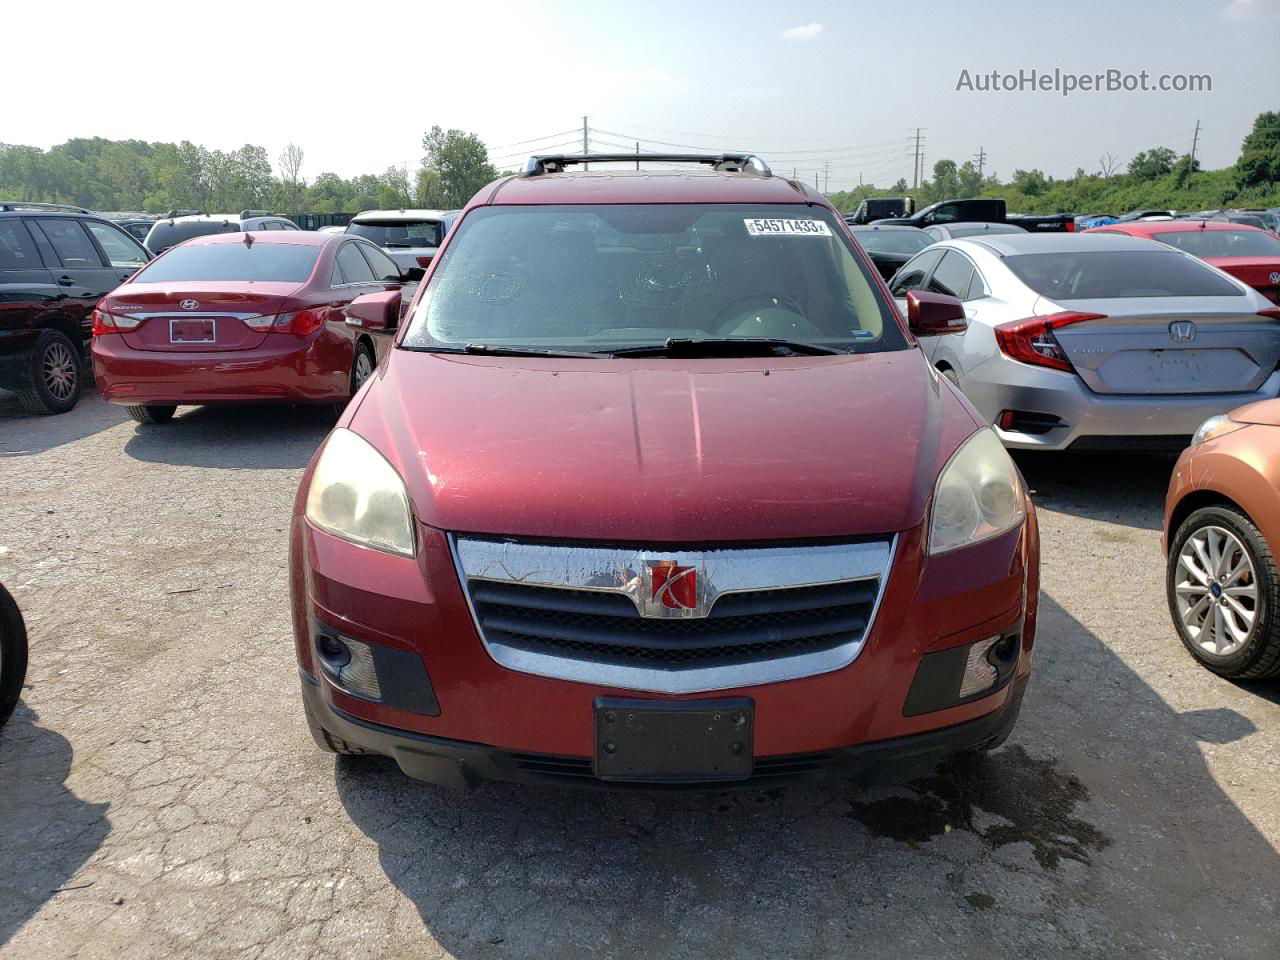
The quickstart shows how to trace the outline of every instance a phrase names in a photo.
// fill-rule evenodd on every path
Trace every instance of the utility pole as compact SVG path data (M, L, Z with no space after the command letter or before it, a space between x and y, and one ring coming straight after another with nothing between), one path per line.
M981 180L985 163L986 156L984 148L980 146L979 152L975 157L978 162L978 171L980 179Z
M815 171L815 189L821 191L821 171Z
M798 175L798 168L795 166L793 166L793 171L792 180L796 180Z
M824 182L823 193L826 194L829 190L829 181L830 161L824 161Z
M919 187L919 177L921 166L921 128L917 127L915 133L915 149L913 165L913 190Z
M639 154L640 156L640 145L638 141L635 144L635 151L637 158L635 165L635 168L638 172L640 168Z
M1198 135L1200 127L1200 121L1197 119L1190 156L1190 161L1188 174L1194 171L1196 153L1198 141Z
M582 119L583 121L582 135L583 141L582 149L583 155L589 155L588 117L584 115ZM583 163L583 169L587 169L590 164Z

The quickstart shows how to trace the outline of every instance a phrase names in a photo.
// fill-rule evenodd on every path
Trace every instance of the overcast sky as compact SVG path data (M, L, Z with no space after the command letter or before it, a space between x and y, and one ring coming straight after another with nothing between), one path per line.
M1073 3L991 2L673 2L401 0L391 3L172 0L115 5L77 0L12 1L4 15L0 142L49 146L74 136L198 142L214 149L261 143L274 159L289 140L304 147L306 177L328 170L347 176L420 160L420 135L433 124L473 131L488 143L498 166L515 166L530 148L580 145L582 116L589 115L595 150L646 138L645 148L664 149L659 140L692 147L749 148L789 174L794 165L808 179L830 160L830 189L911 176L912 130L922 126L926 167L942 156L961 162L984 148L989 172L1038 167L1058 177L1096 168L1105 151L1124 159L1153 144L1188 151L1196 121L1202 123L1198 154L1207 168L1231 164L1256 113L1280 108L1280 0L1085 0ZM1090 73L1108 70L1211 74L1211 93L984 93L955 90L961 73L1015 72L1022 68Z

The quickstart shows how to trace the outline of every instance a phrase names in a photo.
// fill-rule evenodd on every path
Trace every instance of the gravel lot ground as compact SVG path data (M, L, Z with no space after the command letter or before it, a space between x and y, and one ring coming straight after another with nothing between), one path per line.
M318 754L303 727L286 605L286 521L299 472L330 425L322 414L298 410L188 410L167 428L138 427L92 397L61 418L29 418L0 396L0 576L25 610L33 644L28 684L11 724L0 733L0 957L62 957L761 957L1277 957L1280 953L1280 686L1230 684L1198 668L1178 645L1164 605L1158 525L1169 459L1024 459L1042 513L1045 594L1035 676L1013 741L975 769L947 769L926 780L861 794L844 785L708 794L575 793L501 786L455 795L404 779L389 762Z

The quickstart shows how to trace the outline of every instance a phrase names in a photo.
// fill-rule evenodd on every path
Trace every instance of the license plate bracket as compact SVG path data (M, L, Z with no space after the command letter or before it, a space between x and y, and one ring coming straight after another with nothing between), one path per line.
M594 772L601 780L662 783L708 782L742 780L752 775L753 763L754 701L748 698L664 702L623 698L601 697L594 700L595 757Z
M216 342L215 320L211 318L171 318L169 324L170 342L188 344L212 343Z

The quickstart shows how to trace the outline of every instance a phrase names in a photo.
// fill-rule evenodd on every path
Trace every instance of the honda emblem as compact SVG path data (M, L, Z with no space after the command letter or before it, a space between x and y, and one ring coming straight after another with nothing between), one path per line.
M1175 321L1169 325L1169 333L1172 340L1178 342L1189 342L1194 340L1196 336L1196 327L1194 323L1190 321Z
M179 304L182 309L187 310L195 310L199 305L197 301L193 299L184 299Z

